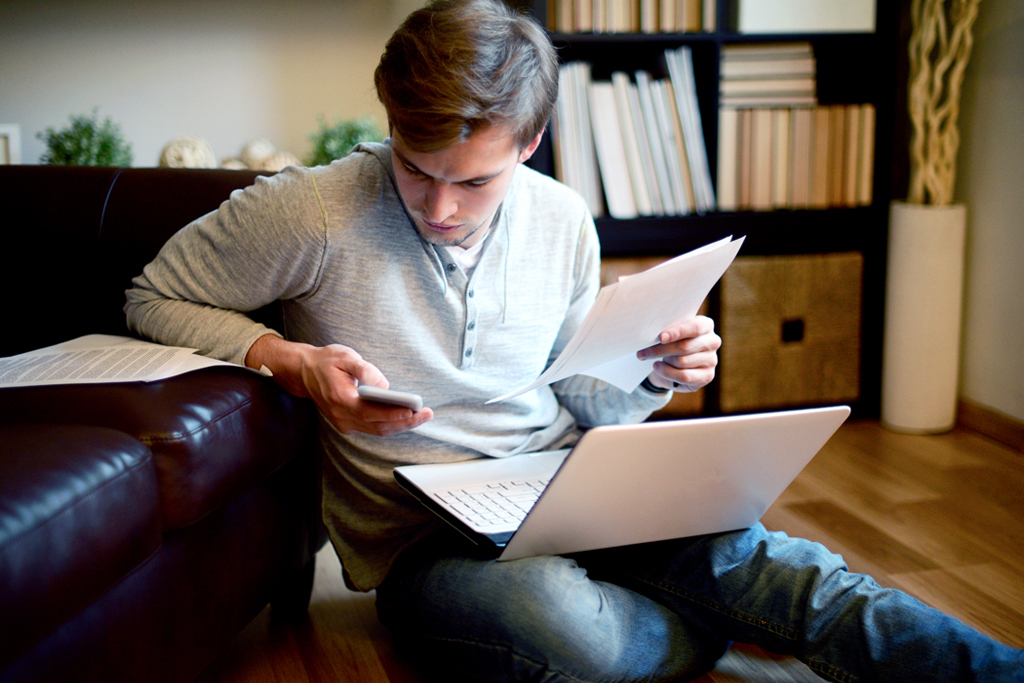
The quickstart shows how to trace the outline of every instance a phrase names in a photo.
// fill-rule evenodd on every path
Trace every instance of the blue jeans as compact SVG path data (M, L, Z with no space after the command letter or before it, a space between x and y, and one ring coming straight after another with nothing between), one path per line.
M401 645L442 675L439 680L519 681L665 681L695 678L710 669L732 641L756 644L772 652L797 656L823 678L842 682L911 681L1024 681L1024 653L990 638L896 590L882 588L869 577L848 572L841 558L818 544L756 526L744 531L577 554L570 557L540 557L501 563L483 557L453 533L433 536L404 552L377 593L378 614Z

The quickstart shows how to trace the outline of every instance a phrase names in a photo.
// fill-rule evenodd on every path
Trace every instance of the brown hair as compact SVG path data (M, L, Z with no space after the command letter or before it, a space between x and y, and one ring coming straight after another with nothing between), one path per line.
M515 12L499 0L435 0L411 14L388 41L374 76L378 96L388 114L389 126L414 151L431 152L467 139L474 132L492 126L507 126L522 150L545 128L556 102L558 85L558 66L556 54L545 32L529 16Z

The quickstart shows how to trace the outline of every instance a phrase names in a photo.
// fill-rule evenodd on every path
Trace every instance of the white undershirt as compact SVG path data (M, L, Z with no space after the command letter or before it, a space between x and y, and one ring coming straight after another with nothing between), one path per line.
M458 246L451 246L445 247L453 259L466 274L468 278L472 273L479 261L486 238L481 240L471 247L465 248Z

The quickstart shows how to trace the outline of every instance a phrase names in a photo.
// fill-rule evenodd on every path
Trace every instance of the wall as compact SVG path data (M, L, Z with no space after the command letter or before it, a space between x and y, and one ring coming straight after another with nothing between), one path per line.
M968 206L968 224L964 327L961 384L962 397L1019 421L1024 421L1024 212L1024 135L1021 128L1024 112L1024 0L1004 0L1000 2L981 2L975 30L974 49L965 78L960 122L962 135L956 196Z
M88 113L98 106L100 118L112 117L133 147L136 166L155 166L164 144L184 133L207 139L218 158L237 156L247 141L260 136L302 158L312 149L308 137L317 127L317 116L351 118L370 115L384 128L385 117L373 91L372 73L387 38L408 13L421 3L415 0L5 0L0 3L0 124L16 123L22 127L22 163L36 163L45 148L35 135L47 127L64 127L71 115Z

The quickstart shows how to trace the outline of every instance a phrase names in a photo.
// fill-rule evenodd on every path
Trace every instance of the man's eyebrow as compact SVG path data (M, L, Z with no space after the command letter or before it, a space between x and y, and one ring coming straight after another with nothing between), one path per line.
M413 163L398 150L392 148L395 154L404 165L414 172L427 177L434 177L424 172ZM476 183L488 181L500 175L504 170L504 168L494 173L488 175L484 175L456 182L457 184Z

